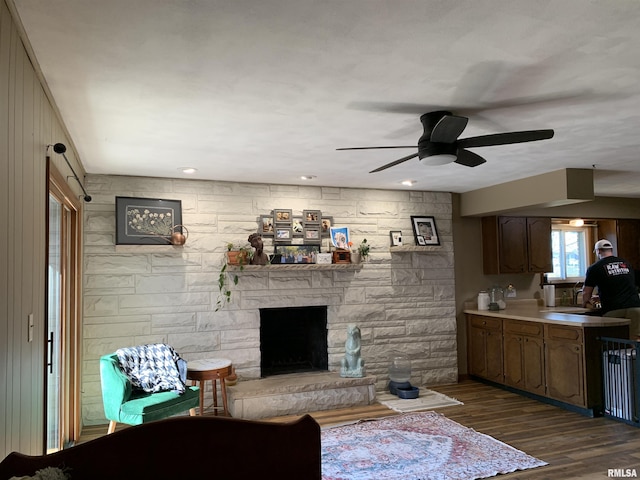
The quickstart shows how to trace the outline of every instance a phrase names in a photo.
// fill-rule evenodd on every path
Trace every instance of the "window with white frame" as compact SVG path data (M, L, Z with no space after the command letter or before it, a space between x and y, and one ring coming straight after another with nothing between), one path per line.
M584 227L575 227L568 225L552 225L552 250L553 272L547 272L547 278L551 281L565 281L570 282L583 280L588 266L589 266L587 244L587 229Z

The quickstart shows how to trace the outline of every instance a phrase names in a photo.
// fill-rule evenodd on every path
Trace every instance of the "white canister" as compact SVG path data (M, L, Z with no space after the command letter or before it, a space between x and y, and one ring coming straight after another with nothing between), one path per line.
M489 294L485 291L481 291L478 295L477 302L478 306L478 310L489 310L489 306L490 300Z

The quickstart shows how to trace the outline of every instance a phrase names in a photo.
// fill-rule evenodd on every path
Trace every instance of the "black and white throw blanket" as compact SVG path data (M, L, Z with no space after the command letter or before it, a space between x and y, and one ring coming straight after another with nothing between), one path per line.
M122 348L116 351L122 371L131 381L133 385L147 392L156 392L170 390L182 395L186 389L186 363L171 346L164 344L149 344L132 347Z

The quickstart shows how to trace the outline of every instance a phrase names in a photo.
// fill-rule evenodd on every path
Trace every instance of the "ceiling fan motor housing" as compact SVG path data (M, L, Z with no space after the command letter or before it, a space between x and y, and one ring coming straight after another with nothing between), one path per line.
M451 112L445 111L437 111L424 114L419 118L424 128L424 132L418 142L418 155L420 163L433 166L446 164L455 161L457 154L457 147L455 143L431 142L431 135L434 128L443 117L451 114Z

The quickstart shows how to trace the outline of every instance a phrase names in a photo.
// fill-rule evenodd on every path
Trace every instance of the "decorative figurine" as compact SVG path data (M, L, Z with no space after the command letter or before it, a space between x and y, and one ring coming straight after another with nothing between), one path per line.
M347 338L345 344L345 355L341 363L341 367L340 376L347 378L359 378L365 376L364 361L360 356L361 348L361 331L355 324L349 324L347 327Z
M255 251L250 261L250 265L265 265L269 263L269 259L267 254L263 250L263 241L261 235L257 233L253 233L248 237L248 241L253 248L255 248Z

